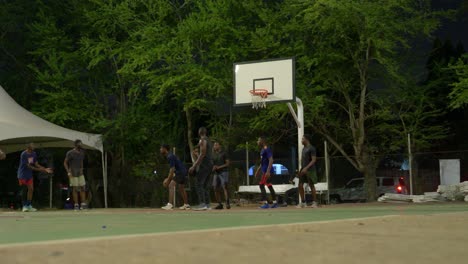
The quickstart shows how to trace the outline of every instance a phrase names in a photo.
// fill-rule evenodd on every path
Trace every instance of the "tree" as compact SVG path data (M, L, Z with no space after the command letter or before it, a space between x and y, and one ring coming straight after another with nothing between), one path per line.
M405 73L408 63L401 59L411 46L413 39L426 37L439 23L426 1L379 1L323 0L245 1L223 0L191 1L167 0L71 1L36 1L30 8L24 1L18 0L31 13L30 20L14 19L20 25L28 25L20 32L31 44L16 50L10 46L0 55L12 62L11 53L23 64L20 68L31 75L26 84L34 84L34 94L39 101L33 105L34 112L49 120L68 127L91 132L104 133L107 147L111 154L113 168L110 178L111 192L121 192L116 202L124 206L126 198L136 190L131 190L135 165L157 159L154 153L161 142L171 143L185 150L187 141L193 150L193 132L201 125L208 126L216 137L226 139L225 145L244 143L245 139L268 133L274 141L292 137L296 129L285 105L270 105L268 111L238 111L229 107L232 96L232 62L295 56L297 93L305 102L307 126L328 140L365 176L372 200L375 167L381 154L401 148L401 131L422 131L429 118L437 112L428 96L418 101L424 90L410 92L420 86ZM9 32L0 39L3 48L16 35ZM417 114L425 114L424 122L419 122ZM0 25L8 25L4 19Z
M35 1L23 0L18 0L14 1L0 1L0 83L13 98L21 105L29 109L35 97L34 74L31 73L27 67L32 57L28 53L33 46L26 25L31 22L31 18L33 18L37 11L37 4Z
M232 93L232 63L248 55L251 36L251 31L255 28L253 23L258 20L256 12L260 12L266 8L261 2L254 1L212 0L210 1L199 1L192 4L188 11L184 12L185 16L180 16L168 41L157 46L158 52L162 67L153 68L150 81L154 85L151 94L153 102L157 103L168 98L178 102L174 105L175 111L184 111L187 123L187 138L191 152L194 146L192 141L195 121L200 120L201 125L210 125L215 128L222 114L227 112L223 105L230 102L230 97Z
M51 1L46 5L41 5L34 21L29 24L31 38L34 43L34 48L31 52L33 59L30 68L34 71L37 81L41 100L34 107L36 113L55 123L80 130L104 134L106 150L110 153L111 169L109 187L116 204L125 205L129 202L126 198L134 192L132 189L134 178L131 173L132 167L141 158L156 158L157 149L153 146L160 144L154 134L161 134L162 126L152 113L163 113L152 106L147 96L147 88L133 76L128 74L123 70L130 59L126 52L134 44L133 29L140 27L151 14L139 17L140 8L147 8L152 12L156 7L145 1L122 1L118 3L110 3L106 1Z
M308 126L328 140L359 171L364 175L368 201L372 201L376 199L375 172L379 160L378 156L401 147L393 141L396 135L392 131L398 130L401 124L392 111L384 90L390 86L399 85L406 83L400 55L411 47L411 39L428 36L438 25L438 20L430 10L428 1L324 1L318 0L313 2L305 1L286 1L285 5L290 6L284 10L294 9L292 19L294 24L288 26L294 35L290 45L300 54L298 60L298 70L301 74L299 95L304 99L309 118Z
M262 2L217 0L207 1L108 1L95 0L91 1L70 1L65 4L60 1L53 1L47 5L41 5L35 22L30 24L35 47L32 52L34 61L31 65L40 84L41 101L35 107L37 113L56 123L88 131L104 132L107 146L111 153L113 169L110 176L111 190L128 190L121 186L131 186L132 176L132 167L143 160L155 159L147 153L153 153L161 141L177 143L183 147L187 141L193 150L194 125L216 124L216 117L212 117L218 106L230 101L231 90L232 62L247 59L251 54L249 47L252 33L256 28L256 12L266 8ZM126 193L119 194L123 202Z
M450 106L455 109L456 108L461 108L467 105L468 103L468 54L466 54L461 58L454 64L450 66L450 69L454 70L458 79L452 85L453 89L449 96L451 100Z

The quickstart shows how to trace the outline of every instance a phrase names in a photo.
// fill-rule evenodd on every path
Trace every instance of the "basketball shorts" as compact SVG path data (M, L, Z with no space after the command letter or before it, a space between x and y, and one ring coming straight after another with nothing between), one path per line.
M84 175L82 175L78 177L70 176L69 175L70 185L70 186L75 187L82 187L86 185L86 181L85 180Z
M29 179L18 179L19 185L19 186L23 186L24 184L24 186L33 185L33 178Z
M317 173L315 169L311 169L304 175L300 177L299 178L299 183L301 184L305 183L314 184L317 182Z
M216 171L214 174L213 181L212 183L213 187L224 186L228 183L229 179L229 172L225 171L223 172L217 173Z
M185 185L186 184L188 179L186 175L187 174L181 173L175 173L175 177L174 175L173 179L177 184Z
M263 173L262 177L259 183L259 185L272 186L271 179L271 175L272 177L271 173L269 178L267 178L265 173Z

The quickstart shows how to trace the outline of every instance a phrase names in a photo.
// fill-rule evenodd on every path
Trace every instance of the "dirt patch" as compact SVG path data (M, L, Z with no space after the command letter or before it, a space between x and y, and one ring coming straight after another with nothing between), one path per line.
M186 232L80 240L47 242L27 245L0 246L1 263L158 263L324 263L464 263L463 259L468 259L468 230L465 226L468 222L468 213L414 216L390 216L377 218L258 227Z

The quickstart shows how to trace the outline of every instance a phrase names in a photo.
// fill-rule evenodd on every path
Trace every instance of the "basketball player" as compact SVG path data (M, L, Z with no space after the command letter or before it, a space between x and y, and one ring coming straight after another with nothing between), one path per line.
M215 208L219 210L224 208L221 200L221 191L223 191L226 202L226 209L231 209L230 203L227 185L229 180L229 172L228 168L230 164L230 160L228 158L226 154L221 148L220 142L215 142L213 148L213 164L214 162L213 171L214 175L213 176L213 186L218 204Z
M84 171L84 164L85 154L84 150L82 146L82 141L78 139L74 141L74 148L66 153L66 156L64 160L64 168L66 169L69 180L69 184L72 189L72 193L74 204L74 210L86 210L87 208L85 187L86 183L83 171ZM78 192L80 195L80 200L78 200ZM79 202L79 201L81 201L81 208Z
M35 147L33 143L28 143L26 150L21 153L20 160L17 177L18 177L19 184L24 189L22 190L23 196L23 205L22 212L34 212L38 210L32 206L33 190L34 192L33 181L33 176L32 172L35 171L47 173L51 173L54 171L50 168L45 168L40 165L37 160L37 155L35 151L34 152ZM26 192L27 194L25 199L24 197Z
M299 173L299 184L298 188L299 192L302 202L297 205L297 208L302 208L306 207L304 185L305 182L310 186L312 194L313 201L311 207L313 208L317 208L317 203L316 190L314 184L314 179L316 179L317 175L315 164L316 162L316 151L315 147L311 145L310 141L311 137L308 135L304 135L302 138L302 143L304 147L302 151L302 160L301 169Z
M170 152L170 146L166 144L162 144L160 148L160 152L163 156L167 158L170 166L170 170L168 176L163 183L164 187L169 188L169 201L166 206L162 207L162 209L167 210L172 210L174 206L174 193L176 184L180 185L179 186L179 190L183 200L184 204L181 208L180 206L179 209L184 210L190 210L190 206L188 202L187 194L185 190L185 185L188 180L187 176L187 172L186 168L176 155Z
M259 185L262 195L262 200L264 204L260 208L262 209L277 208L278 206L276 199L276 195L273 187L271 183L271 175L273 163L273 154L271 148L267 144L266 137L259 137L257 143L261 150L260 154L261 158L261 166L257 170L255 174L256 178L259 178L260 169L262 173L261 181L260 179ZM270 192L273 203L270 208L270 206L267 199L266 194L265 186L267 186Z
M207 136L207 129L204 127L200 127L198 132L200 139L198 145L200 151L199 155L197 159L189 170L189 172L192 176L198 166L198 171L196 174L196 188L199 201L199 206L193 210L208 210L210 206L209 187L208 189L209 180L209 176L211 175L213 167L211 142Z

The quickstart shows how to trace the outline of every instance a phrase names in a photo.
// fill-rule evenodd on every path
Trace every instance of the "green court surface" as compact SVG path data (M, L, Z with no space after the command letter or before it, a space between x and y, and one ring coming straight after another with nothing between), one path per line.
M443 204L369 204L326 206L316 209L307 208L303 209L296 209L292 207L277 209L260 210L255 208L239 207L229 210L217 211L213 210L201 212L191 211L165 211L157 209L98 209L81 212L67 211L63 210L55 211L41 211L33 213L25 213L6 211L0 212L0 245L19 243L66 239L88 238L108 236L141 234L222 228L283 224L337 220L395 215L420 215L463 212L468 212L468 204L456 203L447 203Z

